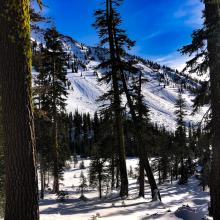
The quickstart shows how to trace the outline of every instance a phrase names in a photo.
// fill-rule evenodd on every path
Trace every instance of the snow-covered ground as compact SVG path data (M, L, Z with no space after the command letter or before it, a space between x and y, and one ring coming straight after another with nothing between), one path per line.
M76 189L78 189L81 171L87 176L88 174L88 169L90 162L89 160L84 160L86 169L82 170L79 169L79 162L75 169L72 162L70 162L70 168L64 172L64 179L61 184L61 190L68 192L68 198L66 198L64 202L58 202L56 194L46 193L45 199L40 201L40 208L41 220L81 220L98 219L113 220L111 219L120 220L151 220L155 219L160 220L201 220L207 214L207 210L209 198L209 192L203 192L196 177L191 177L187 185L181 186L174 182L173 184L167 183L160 185L159 186L162 198L162 202L151 202L150 190L147 184L146 189L145 198L138 198L138 187L136 179L129 178L129 197L123 201L116 196L118 192L112 192L107 198L99 199L97 190L92 189L88 189L84 195L89 199L85 202L80 200L80 192ZM127 159L127 167L132 166L133 170L137 167L138 160L129 158L131 159Z

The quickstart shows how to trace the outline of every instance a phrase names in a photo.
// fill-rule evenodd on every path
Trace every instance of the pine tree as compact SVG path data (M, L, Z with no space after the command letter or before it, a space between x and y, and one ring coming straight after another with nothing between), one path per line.
M134 41L131 41L127 36L124 30L120 29L121 20L120 15L117 10L122 2L121 0L109 0L105 2L106 4L106 10L97 10L96 15L97 19L95 25L96 28L100 28L99 35L101 39L101 44L109 43L110 60L105 62L99 66L105 68L112 64L112 72L115 73L111 75L111 72L105 75L104 79L108 82L112 79L113 88L116 83L114 81L119 82L120 87L116 89L121 93L125 93L132 118L135 133L138 143L138 153L142 158L147 175L151 186L152 196L153 198L155 192L159 193L149 162L147 158L147 153L140 129L141 125L136 114L135 109L129 89L126 80L126 72L135 74L140 71L133 65L137 62L130 60L126 61L126 57L127 59L125 48L130 48L134 45ZM105 96L107 97L112 94L110 93ZM110 97L109 98L111 100L115 100Z
M37 178L35 160L35 143L33 119L32 107L31 74L31 56L30 33L30 19L29 0L16 0L12 3L4 0L0 2L0 13L1 17L0 22L0 51L5 55L0 57L0 71L1 97L4 139L6 147L5 146L6 188L6 197L5 220L9 220L16 219L21 220L26 219L39 220L38 201Z
M95 13L96 19L94 26L99 32L100 41L101 45L108 44L109 50L109 56L108 60L101 63L99 67L106 68L110 71L106 71L106 75L103 79L107 81L107 82L111 82L112 90L106 93L105 97L112 101L112 105L111 108L113 109L115 122L117 151L119 156L119 164L121 180L121 184L120 195L121 197L128 196L128 181L126 165L125 150L124 134L122 113L121 92L119 74L117 67L117 63L115 51L114 38L114 31L115 25L114 25L117 21L117 17L114 17L114 12L112 9L112 4L118 5L120 2L120 0L105 0L105 9L101 10L97 10Z
M220 54L220 15L220 0L204 0L205 6L205 13L204 11L205 19L205 25L208 31L207 42L208 57L210 73L211 93L211 101L212 119L212 123L213 145L213 152L212 175L211 180L212 178L211 187L211 204L213 212L213 220L220 219L220 191L219 187L220 183L220 140L219 136L220 132L220 76L219 72L220 66L220 62L219 58Z
M84 194L86 189L87 189L88 186L86 177L85 176L83 172L81 170L80 178L80 182L79 189L81 194L80 199L84 200L85 198Z
M175 139L176 146L178 151L176 157L179 158L180 158L180 165L181 163L180 172L181 176L179 182L179 184L184 184L186 183L188 178L187 169L185 163L185 158L187 149L186 148L186 130L184 118L186 114L186 106L185 101L182 96L182 87L179 91L178 99L177 100L175 105L176 109L176 112L175 110L177 125Z
M99 194L99 198L102 198L102 191L104 183L106 183L108 178L108 171L106 167L106 159L100 158L96 156L97 157L93 158L90 164L89 175L89 181L91 186L96 187L98 188Z
M65 101L67 96L66 85L67 81L66 74L67 76L66 66L67 62L65 53L62 46L61 36L54 27L46 30L44 37L46 48L42 48L42 65L40 68L39 74L37 77L37 84L41 87L45 89L45 91L41 98L41 109L47 113L52 123L52 134L53 142L52 140L53 152L53 170L54 180L53 189L55 193L59 192L59 156L60 149L59 136L60 136L59 129L60 126L59 123L61 117L61 113L65 111Z
M126 34L124 30L120 29L121 19L119 13L110 5L111 15L116 17L115 27L113 30L116 57L117 61L117 68L120 74L120 77L127 100L129 108L133 123L136 138L138 142L137 148L139 156L140 156L146 171L151 188L152 196L153 198L155 195L155 191L158 195L157 198L161 199L160 194L149 163L148 158L147 152L145 148L146 146L143 139L141 131L142 129L142 122L138 118L137 114L135 112L135 105L132 101L132 95L128 87L128 83L126 81L126 73L132 74L136 74L140 74L140 70L135 67L136 62L132 60L124 61L126 57L126 53L125 48L129 49L133 47L135 42L129 39ZM143 103L141 104L143 96L141 96L142 80L141 75L139 75L139 85L137 90L138 92L138 101L140 108L144 107ZM121 1L120 0L116 6L120 6Z

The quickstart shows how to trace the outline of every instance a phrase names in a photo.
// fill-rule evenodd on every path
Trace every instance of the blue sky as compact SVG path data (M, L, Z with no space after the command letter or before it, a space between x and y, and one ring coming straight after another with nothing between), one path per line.
M129 37L137 42L135 48L132 49L132 53L170 66L176 68L181 69L186 58L180 56L176 49L190 42L190 36L193 30L201 26L202 22L202 12L203 6L200 0L125 0L120 9L122 15L123 23L122 27L126 29ZM70 36L79 41L88 45L97 45L98 41L96 32L91 25L94 21L93 14L94 10L101 7L102 0L44 0L44 4L49 7L44 8L44 13L48 16L54 17L54 22L60 32Z

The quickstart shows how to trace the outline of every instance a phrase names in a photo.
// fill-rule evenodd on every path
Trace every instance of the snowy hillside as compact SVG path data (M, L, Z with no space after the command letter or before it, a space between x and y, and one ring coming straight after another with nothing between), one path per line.
M180 81L184 82L186 88L183 96L187 103L188 115L186 118L186 122L196 123L200 121L207 108L203 108L200 113L193 116L191 116L192 108L192 100L195 98L189 90L200 85L191 79L183 76L169 68L164 68L148 62L140 58L133 57L128 55L130 58L139 60L137 65L141 68L144 75L148 81L143 87L143 92L146 104L149 106L151 118L152 122L165 127L170 130L174 130L175 126L175 117L174 113L175 109L175 102L178 96L178 90L180 86ZM68 93L67 108L68 112L73 112L77 109L81 112L89 112L93 114L98 108L100 104L95 100L107 90L107 85L101 85L98 81L102 74L100 70L95 69L100 62L108 56L106 49L102 49L98 47L90 47L83 45L68 37L64 37L63 39L65 51L70 55L69 60L68 79L71 84L69 87Z

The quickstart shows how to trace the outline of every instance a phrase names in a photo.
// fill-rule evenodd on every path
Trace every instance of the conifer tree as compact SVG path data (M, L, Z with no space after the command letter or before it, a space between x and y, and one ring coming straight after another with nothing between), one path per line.
M220 141L219 137L220 129L220 115L219 111L220 95L219 87L220 81L220 76L217 71L220 69L219 54L220 54L219 47L219 36L220 30L219 16L220 0L203 0L205 5L204 16L205 19L203 27L200 29L193 32L191 44L183 47L181 51L184 54L194 55L192 59L188 63L187 67L191 68L192 72L196 70L200 74L206 73L209 69L210 77L210 85L211 115L212 119L211 128L211 132L213 140L213 156L211 178L211 187L210 191L211 197L211 203L210 214L213 215L213 219L216 220L220 218L220 192L219 188L220 180L220 169L219 171L220 163L219 153L220 151ZM203 62L198 62L202 58Z
M130 92L130 90L127 85L125 72L127 72L135 74L140 71L134 66L135 62L131 60L126 61L126 57L127 59L125 48L130 48L134 45L134 41L131 41L127 36L124 30L120 29L121 20L120 15L116 9L121 5L122 1L120 0L106 0L106 10L97 10L96 15L97 19L95 25L96 28L100 28L99 35L101 39L101 44L109 43L110 60L103 63L100 67L109 67L109 64L112 64L112 72L115 73L112 78L113 86L114 84L114 77L118 82L122 82L119 85L118 90L121 93L125 93L132 118L135 134L137 138L138 144L138 153L142 158L147 175L151 186L152 196L153 197L155 192L159 193L156 182L153 175L149 162L147 158L147 152L145 148L145 144L142 137L141 130L141 125L136 114L135 109ZM106 74L104 78L109 82L111 79L111 74ZM110 95L111 93L107 94ZM111 98L108 99L112 100Z
M80 178L80 182L79 189L81 194L80 199L84 200L85 198L84 194L86 189L87 189L88 186L86 177L85 176L83 172L81 170Z
M0 93L2 107L3 129L5 146L6 188L6 197L5 220L9 220L16 219L21 220L26 219L39 220L38 201L37 178L35 161L35 143L33 119L32 107L31 76L31 56L30 33L30 0L16 0L12 3L8 1L2 0L0 3L0 13L1 17L0 22L0 52L5 55L0 57L0 73L1 95Z
M115 131L116 137L117 152L119 156L119 165L121 180L121 184L120 195L121 197L128 196L128 181L126 165L125 150L124 132L123 123L122 113L121 92L121 88L120 83L119 72L117 68L117 64L114 41L114 34L115 22L117 22L117 17L114 17L112 9L112 4L118 5L120 2L120 0L105 0L105 9L98 10L95 12L96 20L94 27L98 29L100 40L100 44L103 45L108 44L109 50L109 56L108 60L101 63L99 67L106 68L110 71L106 71L106 75L103 79L107 81L107 82L111 82L112 90L106 93L105 97L112 101L112 106L109 108L112 108L114 113L115 126L116 132Z
M100 158L98 158L102 155L96 156L96 157L92 159L91 164L90 162L89 177L90 185L94 187L97 187L99 192L99 198L102 198L102 191L104 183L104 182L108 182L106 181L108 178L108 171L105 164L106 163L106 159Z
M120 28L121 21L119 13L114 8L115 7L111 7L111 14L117 18L115 24L115 28L113 29L114 33L114 39L116 55L117 63L117 67L119 71L123 87L123 92L124 90L126 96L129 108L133 123L136 138L138 142L137 149L138 153L140 157L146 172L151 188L152 198L157 198L161 199L159 191L152 171L148 160L148 156L145 143L144 142L141 130L142 130L142 122L143 121L139 120L138 113L143 113L140 117L147 113L147 108L143 104L143 97L141 93L142 85L142 76L139 69L135 67L136 61L130 60L126 61L126 53L125 48L129 49L134 46L135 42L130 40L127 36L125 31ZM136 112L135 108L135 104L132 100L132 96L134 96L128 86L126 79L129 78L129 73L134 75L138 74L137 98L138 107L140 112ZM117 5L118 7L122 1L119 1ZM144 108L146 111L143 111ZM128 73L128 78L127 76Z
M52 134L53 142L52 140L53 152L53 170L54 180L53 189L55 193L59 193L59 173L60 169L59 164L59 151L60 146L59 139L59 124L61 113L65 111L65 101L67 96L66 85L67 81L66 74L67 76L66 66L67 62L65 53L63 50L61 39L61 36L54 27L46 30L44 37L46 48L42 48L42 65L38 72L40 72L37 78L37 82L41 87L45 88L45 92L42 96L41 102L41 109L47 113L52 123Z
M212 170L211 179L212 179L211 186L211 204L213 212L213 220L216 220L220 218L220 191L219 187L220 183L220 140L219 136L220 132L220 76L219 72L220 66L220 59L219 61L220 53L220 4L220 0L204 0L205 6L205 24L208 31L207 42L208 57L210 73L211 93L211 101L212 121L212 125L211 125L213 137L213 155Z
M177 149L177 153L176 157L180 159L180 165L181 163L180 172L181 178L180 176L179 184L185 184L187 181L188 177L187 173L187 169L184 160L185 160L186 152L186 129L185 125L184 118L186 114L186 110L185 112L186 106L185 101L182 96L182 87L179 91L178 99L177 100L175 105L176 109L175 113L176 115L177 126L176 131L175 141Z

